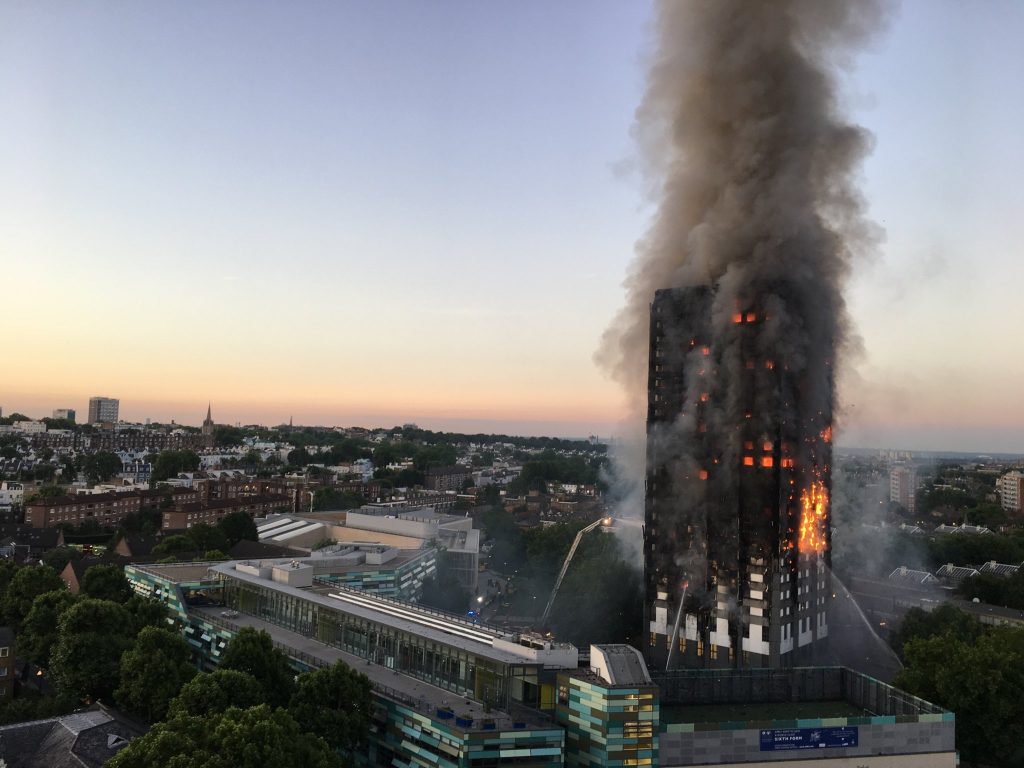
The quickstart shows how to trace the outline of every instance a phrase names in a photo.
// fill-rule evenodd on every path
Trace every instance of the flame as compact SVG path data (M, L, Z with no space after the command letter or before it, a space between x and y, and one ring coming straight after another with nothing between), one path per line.
M821 437L825 443L831 443L832 439L832 429L831 425L824 429L821 433Z
M823 482L819 480L812 483L810 488L804 489L801 495L801 513L799 539L799 550L801 554L816 553L822 553L825 548L825 539L824 532L827 522L828 502L828 493Z

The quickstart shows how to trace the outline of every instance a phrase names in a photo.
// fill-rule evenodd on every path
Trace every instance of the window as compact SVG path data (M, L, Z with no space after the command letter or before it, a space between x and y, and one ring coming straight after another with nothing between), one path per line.
M10 649L9 647L0 647L0 658L4 658L8 657Z

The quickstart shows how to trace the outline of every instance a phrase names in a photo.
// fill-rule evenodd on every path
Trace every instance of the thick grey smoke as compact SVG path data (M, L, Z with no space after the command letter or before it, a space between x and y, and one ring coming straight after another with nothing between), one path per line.
M656 41L643 100L637 112L635 130L656 206L652 224L638 246L626 282L626 304L605 333L597 358L630 395L639 439L646 392L650 305L657 288L716 285L712 316L719 377L742 358L729 352L734 337L728 325L735 312L755 306L769 318L759 331L758 348L801 379L794 418L806 425L832 410L835 355L845 350L850 340L842 288L856 257L876 244L879 231L864 217L864 203L854 184L858 166L872 143L868 133L843 118L836 77L858 47L883 25L885 7L875 0L662 0L657 3ZM642 477L642 449L628 452L635 459L619 473Z
M663 0L657 3L657 40L644 97L637 113L635 130L657 205L652 225L639 244L626 282L627 302L605 334L597 358L625 387L641 411L646 387L649 307L657 288L719 284L719 314L730 315L736 302L769 301L765 294L783 282L785 312L775 331L783 341L805 347L846 341L846 318L841 289L855 256L876 242L877 229L864 218L864 204L854 185L855 174L871 143L868 133L842 118L835 76L853 51L882 25L882 5L874 0L715 0Z

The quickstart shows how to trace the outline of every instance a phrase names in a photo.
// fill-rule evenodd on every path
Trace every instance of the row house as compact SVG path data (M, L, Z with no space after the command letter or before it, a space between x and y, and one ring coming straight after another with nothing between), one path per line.
M264 517L274 513L287 511L290 501L287 496L276 494L245 496L230 499L212 500L208 502L187 504L181 507L165 510L163 514L162 528L176 530L186 529L201 523L214 525L230 513L243 512L253 517Z
M115 527L128 515L139 512L143 508L160 507L168 498L172 508L200 501L197 491L187 489L147 490L129 492L92 494L84 494L36 499L25 506L25 524L36 528L47 528L60 524L79 525L87 520L95 520L101 527Z

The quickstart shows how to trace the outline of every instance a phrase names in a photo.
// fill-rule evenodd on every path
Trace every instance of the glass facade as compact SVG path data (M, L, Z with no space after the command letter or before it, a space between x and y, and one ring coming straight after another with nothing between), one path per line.
M228 607L315 639L377 664L461 695L468 696L500 709L513 702L537 707L540 703L539 664L508 664L444 643L429 640L416 633L350 614L272 587L226 578L224 582L224 599Z
M162 602L168 607L171 621L181 630L185 640L192 648L198 661L205 666L215 666L232 635L228 632L215 626L201 616L188 610L189 605L222 605L222 584L219 580L202 576L197 578L195 572L187 572L182 568L183 579L179 581L133 566L126 566L125 575L135 594Z
M315 579L321 583L338 586L407 601L414 601L420 599L424 580L434 575L436 571L436 555L434 550L426 550L420 555L395 567L380 566L368 567L364 570L350 569L336 573L318 574Z
M419 768L495 768L512 764L520 768L560 768L564 767L565 737L563 730L553 723L547 728L527 728L505 731L484 727L466 731L452 722L430 717L400 703L386 699L378 699L373 736L366 764L380 766L404 766Z
M127 566L126 574L136 594L159 599L170 607L174 621L204 667L214 668L233 633L228 623L188 609L192 605L224 605L373 661L377 664L453 692L451 709L435 710L375 684L374 713L367 753L356 758L356 765L413 768L496 768L511 765L521 768L562 768L565 764L566 732L555 722L515 703L539 699L539 665L504 663L377 622L354 616L288 592L195 569L187 571L169 566L149 569ZM518 714L468 715L458 705L459 696L493 705L495 709ZM297 669L309 668L292 658Z

